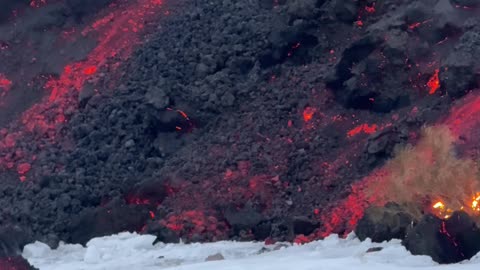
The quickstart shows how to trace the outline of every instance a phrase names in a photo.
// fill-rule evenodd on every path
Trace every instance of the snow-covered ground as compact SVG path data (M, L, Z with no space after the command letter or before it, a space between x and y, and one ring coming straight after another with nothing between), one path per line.
M435 263L427 256L413 256L396 240L387 243L377 244L367 241L361 242L352 234L346 239L341 239L333 235L324 240L315 242L301 246L285 246L277 245L265 246L261 243L222 242L207 244L161 244L152 245L155 236L124 233L118 235L93 239L87 244L87 248L77 245L61 245L57 250L52 250L44 244L37 242L25 247L23 255L30 263L41 270L151 270L156 269L189 270L310 270L380 269L385 270L410 269L436 269L440 270L461 269L480 269L480 253L470 260L459 264L442 266ZM207 257L221 253L225 260L211 261L206 261ZM369 253L365 252L371 247L383 247L382 251Z

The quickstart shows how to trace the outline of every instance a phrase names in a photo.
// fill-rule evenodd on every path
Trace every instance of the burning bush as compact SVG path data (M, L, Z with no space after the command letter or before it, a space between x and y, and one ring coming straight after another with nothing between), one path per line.
M397 152L396 156L386 164L389 174L381 180L382 185L372 185L369 189L368 196L375 196L376 201L393 201L407 206L414 215L418 216L424 211L431 212L443 218L447 218L455 210L463 210L471 214L480 214L480 199L478 191L480 191L480 182L479 169L477 163L469 159L458 157L454 148L455 139L448 128L444 126L436 126L423 129L421 138L415 146L409 146Z

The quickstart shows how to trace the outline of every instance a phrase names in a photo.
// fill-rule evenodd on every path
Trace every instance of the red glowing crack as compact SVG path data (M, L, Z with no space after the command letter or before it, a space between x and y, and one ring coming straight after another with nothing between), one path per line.
M0 73L0 97L5 95L10 89L11 88L13 83L4 75Z
M427 83L427 85L429 89L429 94L433 94L439 89L441 85L440 86L439 73L439 69L436 69L434 73Z
M352 137L357 135L361 133L369 134L373 134L374 133L378 130L378 126L375 124L370 125L368 124L363 124L358 126L357 126L349 131L348 131L347 135L348 137Z

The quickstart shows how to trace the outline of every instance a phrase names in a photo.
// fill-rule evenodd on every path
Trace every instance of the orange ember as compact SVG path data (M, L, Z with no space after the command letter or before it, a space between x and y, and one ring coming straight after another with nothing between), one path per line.
M312 120L314 113L315 115L316 109L311 107L306 107L303 112L303 118L305 122L308 122Z
M413 23L408 26L409 29L413 29L417 28L422 24L419 22L415 22L417 23Z
M433 19L427 19L427 20L420 22L416 22L409 25L408 28L411 30L413 30L421 26L422 25L427 23L431 21Z
M473 210L476 212L480 212L480 193L477 193L476 197L473 199L471 207L472 207L472 211Z
M375 8L375 4L374 2L372 6L365 6L365 11L369 13L375 13L376 9Z
M427 87L428 86L430 90L429 89L429 94L434 94L440 87L439 73L439 69L436 69L434 74L432 76L427 83Z
M8 80L3 74L0 74L0 89L4 89L2 90L7 91L11 88L12 84L12 81Z

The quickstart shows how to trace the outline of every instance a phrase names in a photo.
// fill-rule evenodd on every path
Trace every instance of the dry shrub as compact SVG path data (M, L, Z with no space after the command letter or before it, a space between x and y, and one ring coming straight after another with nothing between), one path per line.
M467 210L471 210L472 199L480 189L479 172L477 164L473 160L460 158L454 152L454 138L448 128L444 126L435 126L422 129L422 139L414 146L410 145L398 151L393 159L387 163L386 168L388 175L369 188L368 196L373 196L378 201L393 201L407 206L416 205L422 207L431 207L433 202L441 201L450 209L457 210L463 207ZM411 208L413 214L419 214L419 212Z

